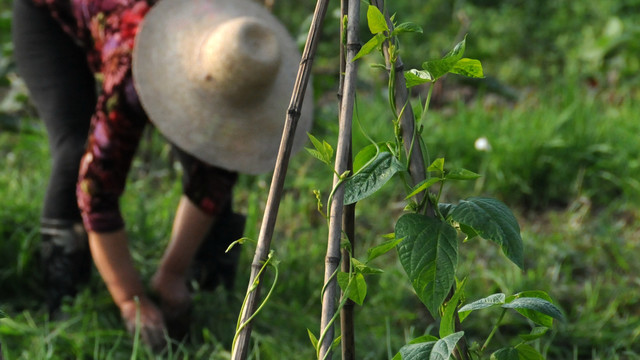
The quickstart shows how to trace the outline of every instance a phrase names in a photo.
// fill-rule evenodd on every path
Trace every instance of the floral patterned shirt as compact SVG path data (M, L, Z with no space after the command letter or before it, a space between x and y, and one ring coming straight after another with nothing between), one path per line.
M82 158L76 194L85 226L88 230L103 232L115 231L123 227L124 223L119 208L119 199L124 190L127 175L135 152L148 119L141 106L134 88L131 71L132 54L135 36L145 15L156 0L33 0L36 4L47 7L65 31L85 49L90 67L101 81L102 87L92 119L86 152ZM238 174L204 164L183 153L181 157L185 173L183 184L184 192L200 209L212 215L218 214L226 206Z

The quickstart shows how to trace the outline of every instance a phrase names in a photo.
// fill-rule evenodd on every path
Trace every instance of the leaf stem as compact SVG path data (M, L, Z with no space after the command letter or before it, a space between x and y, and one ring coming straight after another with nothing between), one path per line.
M426 117L430 104L430 102L434 88L435 84L435 81L431 81L425 102L425 104L418 124L421 125Z
M483 345L480 350L481 352L484 351L492 339L504 317L506 313L507 309L503 309L501 314L497 321L488 337Z

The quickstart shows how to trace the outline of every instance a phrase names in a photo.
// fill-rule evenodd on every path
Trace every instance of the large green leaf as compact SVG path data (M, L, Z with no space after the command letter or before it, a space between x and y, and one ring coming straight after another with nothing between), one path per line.
M456 332L445 337L437 341L433 348L429 357L429 360L449 360L451 355L455 348L457 343L464 334L464 332Z
M518 360L544 360L544 357L534 348L530 345L526 344L520 344L515 347L516 351L517 349L518 356Z
M491 354L490 360L519 360L518 352L516 349L512 347L507 347L509 348L502 348Z
M497 243L508 258L523 270L524 267L522 239L520 233L520 228L516 218L508 207L496 199L475 197L463 200L449 211L449 218L456 222L463 224L473 229L479 236Z
M553 324L552 318L563 321L564 317L561 311L549 301L536 297L518 297L512 301L502 305L503 308L517 309L522 314L536 323L550 328Z
M423 360L428 359L434 346L436 342L432 341L433 342L429 342L414 344L409 344L402 347L399 352L400 357L397 357L402 360ZM396 359L397 355L393 358Z
M412 284L418 296L434 317L438 317L438 309L446 297L454 282L455 270L457 263L458 252L457 235L456 230L446 222L420 214L410 213L402 216L398 221L395 228L396 237L405 239L397 247L400 261Z
M357 172L363 167L370 161L375 158L378 153L383 152L390 152L388 145L384 141L376 144L370 144L361 149L354 157L353 164L353 171Z
M378 190L398 172L403 170L403 166L390 152L379 152L376 156L367 166L346 180L345 185L344 204L346 205L354 203L363 199L374 193Z
M523 307L521 308L516 307L515 310L522 315L526 317L535 323L544 326L548 327L552 327L553 323L553 317L550 316L532 309L528 309ZM536 298L544 300L552 304L553 302L552 298L544 291L538 290L527 290L510 296L506 298L505 303L510 303L519 298ZM560 313L559 309L556 310Z
M461 323L466 318L471 311L478 310L490 307L504 304L506 298L505 294L501 293L496 293L463 306L458 311Z

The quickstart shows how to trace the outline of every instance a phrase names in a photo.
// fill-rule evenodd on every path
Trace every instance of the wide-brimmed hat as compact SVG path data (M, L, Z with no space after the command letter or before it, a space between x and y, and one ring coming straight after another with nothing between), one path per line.
M249 0L160 0L147 14L137 35L133 56L133 74L135 86L142 104L150 119L164 136L180 148L209 164L238 172L255 174L272 170L276 159L286 115L300 60L300 55L293 40L281 23L264 7ZM304 143L312 122L312 101L306 100L302 109L292 151L299 150ZM306 93L307 99L312 99L310 87Z

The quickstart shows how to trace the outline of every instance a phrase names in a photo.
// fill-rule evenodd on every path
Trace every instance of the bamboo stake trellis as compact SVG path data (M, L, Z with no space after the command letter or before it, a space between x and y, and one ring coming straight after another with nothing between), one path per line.
M261 269L268 256L278 210L296 128L309 79L322 24L328 7L328 0L318 0L302 57L286 118L283 133L251 270L246 301L240 320L241 328L238 339L234 344L231 359L236 360L245 360L248 354L252 326L251 321L257 309L261 284ZM334 194L329 217L329 233L327 250L319 351L319 359L329 358L334 337L332 320L336 311L335 303L337 290L335 277L341 257L340 242L344 228L352 227L347 235L353 240L353 207L345 211L343 205L344 191L340 177L336 175L334 179ZM346 57L343 62L344 74L341 78L339 95L340 99L340 128L334 168L337 174L343 174L351 167L351 123L355 99L355 86L358 64L352 61L358 51L360 44L358 34L360 6L358 1L342 0L342 13L347 7L347 24ZM425 179L424 159L420 147L410 148L412 140L417 136L414 126L414 117L410 107L404 107L409 96L402 73L402 62L398 56L394 69L389 70L401 74L396 77L394 94L399 113L403 115L400 120L406 151L409 158L409 172L414 185ZM342 334L349 334L343 347L343 360L355 359L355 346L353 342L353 327L352 316L347 310L342 320ZM388 44L383 45L387 66L392 66L388 54ZM383 11L383 0L371 0L371 3ZM387 14L384 14L391 29L392 24Z
M334 336L333 326L332 322L336 314L337 282L336 277L341 256L341 251L340 247L343 230L344 196L343 175L347 172L350 161L350 147L352 136L352 123L357 75L357 63L353 61L359 49L359 39L358 35L360 6L360 1L349 1L347 15L347 23L346 56L344 80L342 86L342 98L339 116L339 129L334 170L333 191L333 197L330 205L329 222L329 232L327 244L327 254L325 260L325 272L324 291L322 299L322 311L319 344L319 359L329 359Z
M340 316L342 360L355 360L355 335L354 314L355 302L350 299L348 299L341 310ZM344 273L350 271L350 256L355 256L354 252L355 248L355 209L356 203L345 206L343 217L343 227L345 235L349 242L349 249L342 249L342 264L341 269ZM338 93L340 108L342 103L346 62L345 45L347 41L345 31L340 31L340 83ZM341 0L341 16L339 25L342 29L344 25L343 20L347 17L348 13L349 0ZM348 166L347 164L348 171L353 171L352 150L352 140L349 145Z
M328 5L329 0L318 0L302 56L291 99L287 113L281 141L263 219L254 257L252 262L251 271L247 292L247 299L240 318L241 329L238 338L233 347L231 359L236 360L245 360L248 354L252 325L250 320L257 310L261 283L260 271L268 256L287 170L297 123L299 119L305 92L307 87L322 25Z

